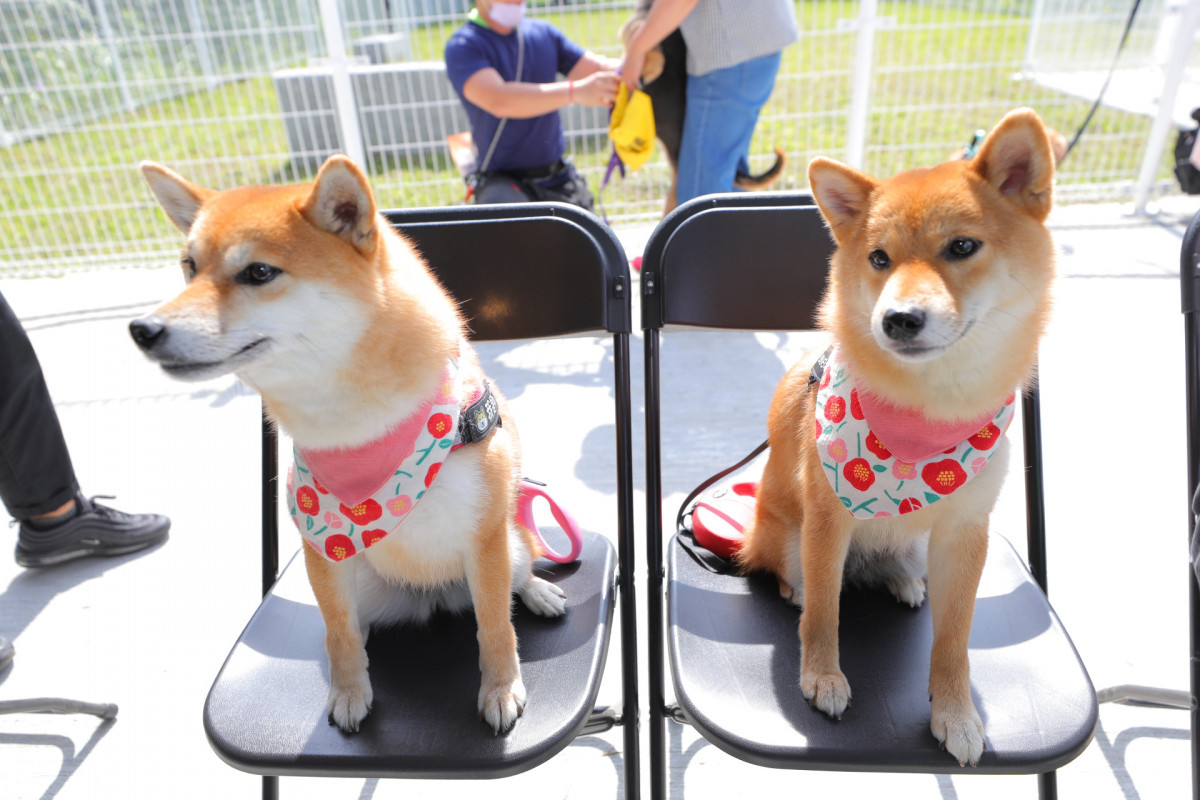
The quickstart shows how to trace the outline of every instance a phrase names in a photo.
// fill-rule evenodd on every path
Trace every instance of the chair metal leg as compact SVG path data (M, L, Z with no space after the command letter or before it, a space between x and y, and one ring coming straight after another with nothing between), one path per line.
M621 715L624 749L624 797L628 800L640 800L640 724L638 688L638 646L635 584L637 540L632 493L624 488L632 486L633 454L632 431L631 389L627 367L617 370L617 384L614 388L617 408L617 440L618 486L619 539L618 544L621 569L618 577L621 624L623 709ZM613 335L614 357L617 364L629 365L629 334Z
M279 795L278 790L278 777L274 776L262 776L262 796L263 800L278 800Z
M665 732L666 714L664 691L664 657L665 639L663 609L663 543L661 493L661 465L658 458L660 435L658 370L659 331L651 329L644 332L645 405L647 522L647 602L648 638L651 644L648 655L650 782L652 800L667 800L667 752Z
M262 534L262 568L261 575L262 593L264 598L277 579L279 562L278 551L278 442L275 428L267 416L265 406L262 412L261 450Z
M1057 800L1057 773L1054 772L1038 774L1038 790L1040 800Z

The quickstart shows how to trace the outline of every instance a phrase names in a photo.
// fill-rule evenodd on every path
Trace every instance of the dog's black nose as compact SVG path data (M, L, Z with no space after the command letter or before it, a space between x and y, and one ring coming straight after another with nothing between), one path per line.
M132 321L129 326L130 334L139 347L145 351L153 349L164 337L166 329L162 321L153 315Z
M899 311L891 310L885 313L882 324L884 331L888 337L896 341L906 341L915 338L924 327L926 318L924 312L918 309L911 311Z

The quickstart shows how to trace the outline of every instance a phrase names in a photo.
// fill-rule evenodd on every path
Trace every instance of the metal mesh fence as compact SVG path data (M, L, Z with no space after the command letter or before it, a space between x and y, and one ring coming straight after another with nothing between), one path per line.
M462 203L464 188L444 138L468 126L444 73L441 53L450 33L462 23L471 0L159 0L0 0L0 274L44 273L97 265L165 263L175 260L179 238L155 208L135 166L145 158L165 163L196 182L213 187L306 180L330 151L355 149L341 139L353 129L382 207ZM1068 138L1078 129L1110 68L1132 3L1091 0L926 0L922 2L799 0L800 41L784 51L784 63L751 145L751 170L765 170L780 147L789 160L777 188L804 188L806 163L816 154L842 158L878 175L941 161L1012 107L1029 104ZM1131 199L1143 160L1152 157L1149 192L1178 192L1170 171L1173 160L1152 137L1152 122L1182 15L1180 2L1154 0L1142 3L1102 108L1058 176L1059 202ZM619 58L618 26L631 15L633 2L530 0L531 13L547 19L587 49ZM612 182L600 193L601 209L615 227L654 221L671 178L666 160L657 153L643 169ZM564 111L569 153L596 191L611 153L603 113L574 107ZM1200 105L1200 49L1190 48L1175 124L1188 125L1189 102ZM352 91L348 99L337 92L343 73Z

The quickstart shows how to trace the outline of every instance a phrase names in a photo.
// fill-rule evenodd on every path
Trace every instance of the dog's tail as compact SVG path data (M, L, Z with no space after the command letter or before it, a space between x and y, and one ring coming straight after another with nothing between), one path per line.
M774 164L763 173L756 175L739 172L735 175L734 185L739 189L746 190L764 189L772 185L781 177L787 160L785 152L780 148L774 148L775 158Z

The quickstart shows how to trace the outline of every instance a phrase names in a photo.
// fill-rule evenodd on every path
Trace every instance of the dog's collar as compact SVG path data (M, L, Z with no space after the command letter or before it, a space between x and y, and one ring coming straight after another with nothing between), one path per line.
M956 491L980 473L990 462L1015 413L1015 392L996 414L991 416L970 435L925 458L909 462L894 454L876 432L863 407L847 365L839 360L836 349L832 348L818 359L819 368L814 366L809 385L818 385L815 409L815 430L818 452L827 479L848 513L861 519L909 513Z
M469 443L482 442L502 424L496 399L485 380L465 401L460 397L457 360L451 359L445 368L434 394L419 410L373 442L351 449L303 450L294 446L294 462L288 476L289 511L307 543L330 560L338 561L353 556L389 534L409 515L434 481L449 453Z

